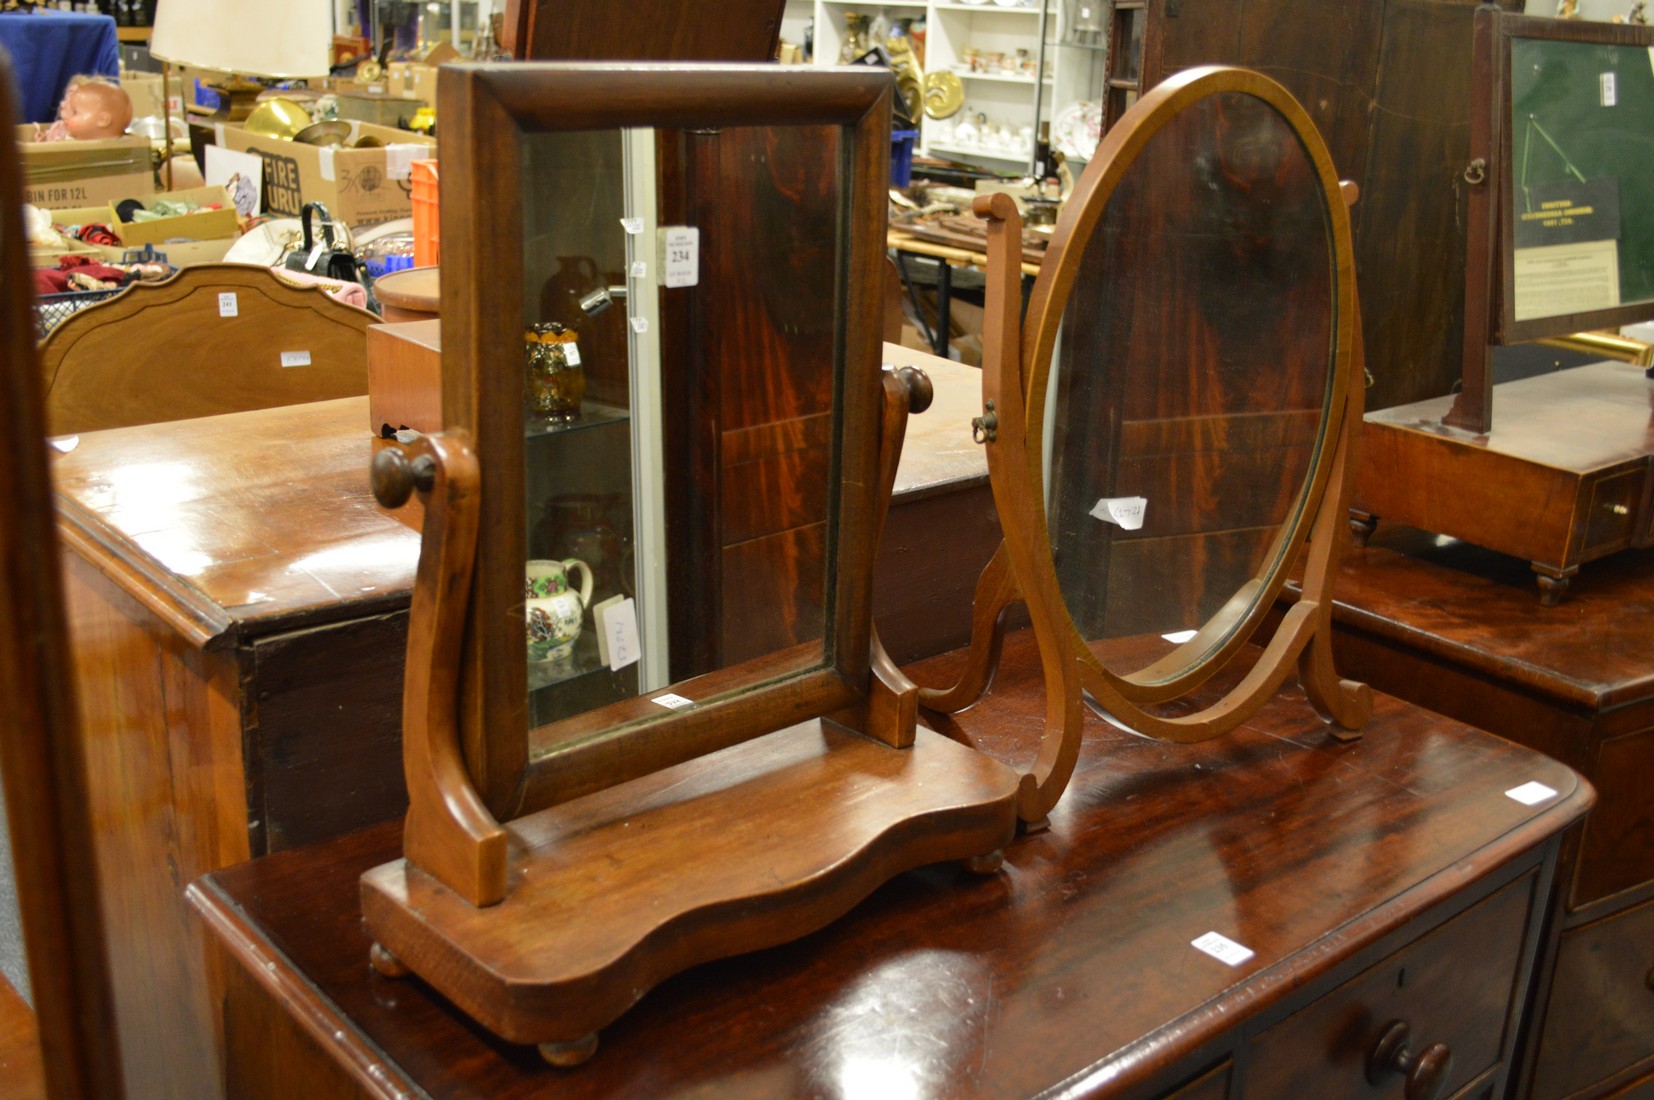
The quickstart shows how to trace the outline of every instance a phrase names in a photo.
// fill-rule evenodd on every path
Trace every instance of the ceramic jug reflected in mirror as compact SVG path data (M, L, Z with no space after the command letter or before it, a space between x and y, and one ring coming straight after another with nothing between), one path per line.
M525 615L528 659L532 662L567 662L572 659L574 644L581 632L586 610L591 601L593 586L592 571L584 562L574 559L562 561L530 560L525 567ZM581 584L578 590L571 587L570 573L579 574Z

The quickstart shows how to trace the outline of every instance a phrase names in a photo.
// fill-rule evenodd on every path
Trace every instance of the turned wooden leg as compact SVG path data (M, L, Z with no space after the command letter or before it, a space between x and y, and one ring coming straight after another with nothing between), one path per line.
M595 1031L572 1041L539 1044L537 1048L540 1055L550 1065L562 1068L571 1068L579 1065L590 1059L595 1053L598 1047L598 1036Z
M375 972L388 978L401 978L409 975L409 969L393 954L376 941L370 947L370 964Z
M987 853L970 857L963 861L963 867L970 873L986 876L995 874L1002 868L1004 861L1004 853L1001 848Z
M1371 535L1378 525L1379 517L1370 513L1351 508L1349 515L1349 526L1355 546L1360 549L1366 547Z
M1531 564L1539 586L1541 605L1547 607L1557 606L1563 598L1570 584L1571 578L1578 570L1577 566L1566 569L1558 569L1535 562Z

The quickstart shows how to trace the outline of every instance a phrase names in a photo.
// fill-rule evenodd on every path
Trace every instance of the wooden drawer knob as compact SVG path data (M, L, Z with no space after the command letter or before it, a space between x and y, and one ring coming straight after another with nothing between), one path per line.
M1388 1024L1367 1060L1366 1079L1370 1084L1379 1085L1392 1074L1405 1074L1404 1094L1407 1100L1436 1100L1444 1091L1451 1068L1452 1058L1450 1049L1443 1043L1431 1044L1415 1055L1412 1051L1410 1029L1404 1021L1396 1020Z
M430 455L422 455L410 461L400 449L386 448L375 453L371 465L371 484L376 499L386 508L396 508L406 502L416 488L427 491L434 485L436 464Z

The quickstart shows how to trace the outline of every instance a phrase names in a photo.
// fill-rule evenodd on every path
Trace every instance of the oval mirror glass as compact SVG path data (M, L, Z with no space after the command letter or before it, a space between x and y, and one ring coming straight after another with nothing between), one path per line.
M1189 104L1152 135L1122 173L1085 247L1061 320L1045 394L1044 458L1047 523L1060 591L1079 634L1108 671L1145 685L1175 680L1217 653L1252 614L1287 560L1308 497L1333 388L1337 330L1335 273L1327 194L1313 161L1288 121L1271 104L1251 95L1226 91Z

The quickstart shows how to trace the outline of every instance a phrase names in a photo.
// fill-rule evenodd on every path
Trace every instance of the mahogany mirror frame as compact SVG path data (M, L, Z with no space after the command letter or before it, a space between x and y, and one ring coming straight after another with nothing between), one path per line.
M0 762L15 879L46 1093L58 1099L124 1096L96 859L96 850L69 655L54 501L48 459L43 379L37 354L33 287L29 275L22 213L23 169L17 144L8 138L0 157L0 413L5 445L0 467L0 697L7 701L0 719ZM0 52L0 122L9 127L18 118L11 63ZM7 1088L41 1084L26 1065L9 1067Z
M1466 168L1466 240L1465 307L1462 382L1443 423L1482 435L1493 429L1493 347L1618 327L1647 320L1654 307L1654 297L1602 309L1519 320L1515 316L1515 227L1510 212L1516 160L1512 112L1512 52L1515 39L1654 49L1654 28L1644 25L1521 15L1484 5L1474 12L1470 117L1470 163Z
M986 691L998 654L1004 607L1017 600L1026 603L1041 650L1048 695L1046 733L1029 778L1033 789L1021 808L1025 821L1036 823L1059 799L1078 754L1084 696L1123 725L1154 738L1187 744L1217 736L1244 722L1272 696L1296 667L1307 696L1339 736L1354 736L1370 715L1371 693L1365 685L1338 679L1331 660L1331 588L1352 482L1351 447L1361 419L1360 342L1348 206L1325 145L1302 106L1279 84L1251 70L1212 66L1183 71L1146 92L1107 134L1064 207L1030 297L1025 319L1018 321L1020 224L1016 206L1007 195L980 196L974 208L988 223L988 265L983 377L984 417L978 421L1005 539L979 580L973 615L972 659L958 684L920 690L921 706L951 713L971 704ZM1078 276L1084 248L1116 188L1147 144L1182 110L1223 93L1252 96L1270 106L1296 134L1311 162L1325 200L1335 312L1327 396L1318 443L1295 510L1279 531L1267 566L1188 640L1148 668L1129 675L1110 670L1090 649L1072 619L1058 584L1045 508L1043 442L1048 386L1059 325ZM1303 598L1290 608L1246 674L1218 699L1187 715L1167 718L1147 708L1187 695L1232 662L1263 625L1299 557L1304 563Z
M520 326L499 303L516 301L525 277L521 240L520 137L525 132L657 127L828 125L840 127L841 226L852 210L882 209L888 174L886 142L888 79L882 72L854 75L771 65L617 65L517 63L444 66L438 96L451 158L469 167L443 180L441 238L468 246L444 248L442 290L443 343L447 362L472 365L443 371L442 422L469 431L487 491L481 497L476 579L466 625L460 702L462 747L472 779L493 816L503 821L740 742L758 733L864 702L870 682L870 592L878 441L872 433L848 434L845 425L876 423L881 400L879 298L883 235L845 233L840 252L839 342L835 352L838 463L828 568L833 584L822 663L811 670L780 672L759 690L723 694L687 711L669 712L641 697L631 702L634 717L620 728L606 728L622 703L553 726L580 731L579 744L544 756L534 753L526 710L527 684L520 627L496 612L521 601L522 549L526 544L523 498L524 450L520 403L496 399L522 387Z

